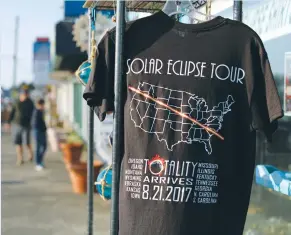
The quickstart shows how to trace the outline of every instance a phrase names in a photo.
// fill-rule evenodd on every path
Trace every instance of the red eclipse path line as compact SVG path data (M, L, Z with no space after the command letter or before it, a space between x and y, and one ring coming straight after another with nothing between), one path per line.
M141 91L130 86L128 88L132 91L137 93L143 96L168 109L180 116L187 119L191 121L197 125L204 129L208 132L211 133L219 138L219 139L224 140L224 137L222 136L214 130L213 129L206 126L200 123L196 120L177 110L162 102Z

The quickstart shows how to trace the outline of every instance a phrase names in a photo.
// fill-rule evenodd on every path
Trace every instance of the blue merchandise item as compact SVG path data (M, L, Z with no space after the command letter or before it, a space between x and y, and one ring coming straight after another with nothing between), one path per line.
M288 172L282 171L270 165L258 165L256 168L256 183L262 186L270 189L288 196L291 196L291 172Z
M96 45L95 34L95 30L96 10L92 11L94 12L92 16L91 29L92 33L91 37L91 54L88 60L84 61L79 67L75 74L82 84L85 86L87 85L91 71L92 65L91 61L92 62L96 53ZM108 18L110 18L114 15L114 11L108 10L104 10L100 11L97 11Z
M88 61L86 61L82 63L76 72L76 75L77 77L83 85L86 85L89 79L89 77L91 70L91 63Z
M112 180L112 170L111 166L107 166L105 169L101 170L101 171L97 178L97 181L95 182L96 188L101 197L105 200L110 200L111 198Z

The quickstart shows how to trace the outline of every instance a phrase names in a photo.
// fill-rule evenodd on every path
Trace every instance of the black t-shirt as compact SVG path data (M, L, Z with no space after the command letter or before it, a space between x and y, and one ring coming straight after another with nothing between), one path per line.
M37 130L42 132L46 132L47 129L44 117L44 111L36 108L33 113L32 116L31 124L32 122L32 128L36 129Z
M276 120L283 116L282 109L266 52L258 35L250 28L242 23L219 17L200 24L188 25L176 22L161 11L151 16L126 24L124 51L124 75L122 81L124 94L123 111L124 133L124 152L121 163L119 210L119 235L242 235L248 208L255 163L255 130L262 130L269 140L277 127ZM101 121L105 118L107 112L114 112L114 80L115 28L106 34L99 44L93 69L84 96L90 106L94 106Z
M27 100L21 101L17 101L17 102L13 108L9 118L8 123L10 123L13 121L17 124L23 127L30 128L31 126L31 120L34 108L34 106L33 101L29 98L25 99Z

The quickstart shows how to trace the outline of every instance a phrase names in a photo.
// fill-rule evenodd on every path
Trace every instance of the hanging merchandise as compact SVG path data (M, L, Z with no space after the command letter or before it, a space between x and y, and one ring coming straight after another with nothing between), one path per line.
M98 194L99 193L103 200L110 200L112 196L112 165L110 164L107 166L102 170L100 172L95 183ZM108 141L111 148L113 144L113 139L112 132L111 132L108 137ZM104 145L104 142L103 143Z
M113 11L96 12L96 10L92 10L90 17L91 17L91 39L90 46L91 52L88 60L84 61L79 67L75 74L79 81L84 85L86 85L88 81L91 72L92 64L94 61L97 48L96 47L96 43L103 37L105 33L109 30L115 25L110 18L113 14L109 13ZM95 141L95 148L99 157L104 161L105 165L111 162L107 159L111 159L111 147L106 148L105 140L107 140L109 135L112 130L112 118L108 118L105 123L99 123L97 130ZM96 186L96 190L97 189L104 200L107 200L111 198L111 185L104 182L111 182L111 170L110 165L105 170L101 171L100 177L98 177L97 182L102 182L102 184ZM87 29L90 22L86 16L88 23Z
M95 181L96 188L98 192L101 196L103 200L110 200L112 195L111 193L112 189L112 184L111 186L112 180L112 169L111 164L101 171L97 178L96 183Z
M197 24L184 24L177 21L161 10L151 16L127 23L125 28L124 65L122 84L123 97L121 114L123 129L120 133L123 138L121 141L123 154L118 156L122 164L120 169L119 210L119 235L139 235L143 234L164 235L196 234L201 235L242 235L247 214L254 172L256 147L256 130L262 131L270 142L277 127L277 120L283 116L282 108L266 51L260 38L254 31L240 22L218 16ZM115 29L106 34L97 46L95 65L83 95L89 106L94 107L99 118L102 122L107 114L115 111L114 77L115 69ZM99 176L97 184L108 200L111 196L106 189L111 189L111 175L105 173Z
M96 51L96 42L100 42L99 41L104 35L107 31L114 27L115 24L108 18L108 13L106 10L107 14L100 12L97 13L95 17L96 17L94 26L94 30L92 30L91 43L91 49L90 58L86 61L81 64L75 74L79 80L83 85L86 85L91 71L91 65L93 60L94 62L94 58ZM89 21L87 16L82 16L84 17L80 17L79 21L76 22L74 29L74 40L78 41L77 42L77 45L81 47L81 49L86 51L88 48L88 43L87 39L89 34L88 32L89 25ZM78 38L76 35L83 35L83 36ZM86 35L88 36L86 37L84 36Z
M79 67L75 74L79 81L85 86L88 82L89 76L91 71L92 63L94 60L95 55L96 51L96 41L94 38L95 33L92 33L91 44L91 49L90 58L82 63Z
M95 143L95 147L99 156L104 162L106 165L111 164L112 154L112 149L110 145L109 147L108 141L108 137L110 134L112 130L113 126L113 116L112 114L107 116L109 117L103 122L102 123L98 122L98 127L96 128ZM106 33L112 29L115 25L115 22L109 17L112 17L115 11L110 11L113 13L109 15L106 15L98 13L97 12L96 19L96 25L95 27L96 31L96 35L98 35L98 37L94 37L98 43Z
M91 66L95 56L96 50L95 28L95 21L96 19L95 10L93 15L90 15L91 19L91 26L89 26L89 20L87 19L88 23L87 26L88 31L85 30L86 28L85 24L82 25L84 25L84 33L81 34L85 36L85 32L88 32L87 35L89 35L89 30L91 31L90 51L89 58L81 64L75 74L78 80L85 86L87 84L91 70ZM75 40L79 39L75 36L79 34L80 34L80 29L78 33L78 24L75 24L74 31L74 38ZM77 43L77 45L83 45L82 48L88 50L88 46L86 47L85 45L86 39L83 39L83 43ZM86 20L85 18L83 18L85 23Z
M257 184L274 191L291 197L291 172L288 172L280 170L273 166L269 165L260 165L256 166L256 175L255 179Z

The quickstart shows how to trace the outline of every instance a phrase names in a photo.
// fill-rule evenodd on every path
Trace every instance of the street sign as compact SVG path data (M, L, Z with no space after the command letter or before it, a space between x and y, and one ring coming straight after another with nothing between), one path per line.
M49 38L37 38L33 45L33 65L34 81L35 85L45 85L49 84L50 80L49 74L51 69L50 52L50 43Z
M65 0L64 3L64 16L70 18L75 18L80 16L81 15L86 14L87 10L86 8L83 8L83 6L85 2L84 0L83 1L79 1Z

